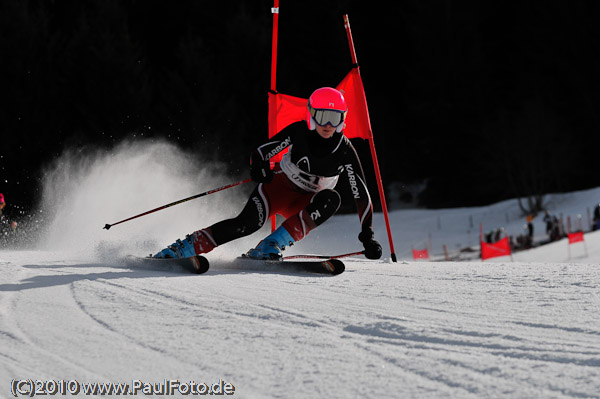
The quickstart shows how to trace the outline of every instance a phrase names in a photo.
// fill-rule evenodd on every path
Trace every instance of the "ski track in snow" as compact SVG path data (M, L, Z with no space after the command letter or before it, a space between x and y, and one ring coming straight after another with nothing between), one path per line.
M501 262L403 262L394 264L381 261L348 260L346 273L336 277L230 269L224 259L216 260L207 274L198 276L183 273L128 269L120 265L69 259L68 254L39 251L0 251L2 275L0 282L0 397L9 397L12 378L53 379L76 379L81 382L130 382L136 378L149 383L172 379L216 382L221 378L237 387L233 397L254 398L356 397L471 398L491 397L532 398L600 398L600 331L599 296L600 269L597 264L572 264Z

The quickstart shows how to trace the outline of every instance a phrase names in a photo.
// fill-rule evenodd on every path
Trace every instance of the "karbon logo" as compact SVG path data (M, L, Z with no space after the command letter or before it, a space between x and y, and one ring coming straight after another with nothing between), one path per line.
M255 197L252 197L253 202L255 203L258 214L259 220L259 226L263 226L265 217L264 213L264 209L262 203L258 197L254 196Z
M269 160L278 153L289 146L291 141L291 137L288 137L278 145L265 155L264 160Z
M356 199L360 198L360 194L357 185L356 177L351 164L346 164L348 165L345 165L348 175L351 190L355 199Z

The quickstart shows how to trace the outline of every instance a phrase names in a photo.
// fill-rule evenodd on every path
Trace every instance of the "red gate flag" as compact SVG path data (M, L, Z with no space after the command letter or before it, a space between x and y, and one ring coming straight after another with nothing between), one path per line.
M292 96L279 93L275 94L269 91L269 138L270 138L291 124L298 121L305 120L307 111L307 99Z
M511 251L509 242L508 237L504 237L504 238L494 243L489 244L482 241L481 244L481 256L482 260L495 257L511 255Z
M360 138L369 139L368 116L368 112L363 104L362 97L364 93L362 82L358 77L358 68L353 68L336 88L344 95L348 109L347 117L345 122L344 135L348 138ZM306 120L308 100L280 93L269 92L269 139L286 127L295 122Z
M579 231L581 232L570 233L568 234L568 238L569 244L580 242L584 241L584 235L583 231Z
M412 251L413 253L413 257L415 260L418 259L429 259L428 251L426 247L425 249L421 250L417 250L413 249Z
M269 100L269 138L271 138L286 127L295 122L304 120L306 116L308 99L305 99L279 93L268 92ZM285 150L279 153L270 160L274 163L280 162L283 156L288 151L288 147Z
M370 139L370 129L368 123L369 119L367 107L363 100L365 95L363 86L359 74L358 68L353 68L336 88L344 95L348 108L348 112L346 121L346 125L344 129L344 135L349 138L355 138Z

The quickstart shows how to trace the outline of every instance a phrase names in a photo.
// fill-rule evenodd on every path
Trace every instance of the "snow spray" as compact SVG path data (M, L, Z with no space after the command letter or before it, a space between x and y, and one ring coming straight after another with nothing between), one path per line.
M142 256L157 252L177 239L224 218L235 216L245 201L247 193L237 189L211 196L210 200L200 199L176 206L107 231L100 229L107 220L116 220L196 193L203 188L210 188L232 179L220 173L223 168L218 162L207 162L168 143L152 141L123 142L111 150L70 149L64 152L45 172L43 180L42 210L48 223L39 241L39 249L50 250L71 251L78 254L87 253L92 257L103 259L131 254Z

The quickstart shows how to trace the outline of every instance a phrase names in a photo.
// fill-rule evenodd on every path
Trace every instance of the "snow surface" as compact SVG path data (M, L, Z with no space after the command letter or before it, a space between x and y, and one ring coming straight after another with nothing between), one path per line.
M600 233L586 233L584 242L568 246L566 240L484 262L474 259L459 262L411 260L411 249L430 246L435 259L442 259L442 244L456 257L460 248L477 245L480 221L485 231L503 226L510 235L522 234L525 221L514 200L485 207L438 210L410 209L392 211L390 217L398 263L392 263L382 214L375 217L376 237L384 246L384 260L348 259L346 272L338 276L317 276L230 267L230 260L256 244L268 229L216 249L211 255L211 269L205 276L126 267L120 259L124 255L153 253L185 234L236 214L243 207L250 184L185 203L103 231L104 225L236 180L218 174L218 163L210 170L202 169L194 157L164 143L124 144L110 153L66 153L48 170L40 212L48 222L41 239L32 248L0 250L0 397L11 397L11 380L18 379L127 383L138 381L157 384L168 380L211 384L222 380L235 386L234 398L600 398ZM285 253L338 253L359 251L357 215L340 215L327 222ZM587 211L600 200L600 189L546 197L550 211L587 223ZM546 238L540 215L535 221L537 243Z

